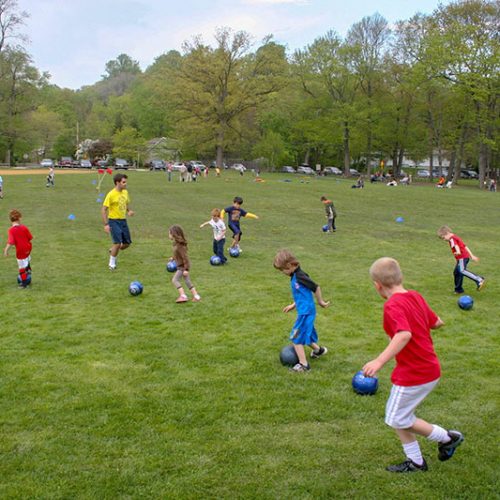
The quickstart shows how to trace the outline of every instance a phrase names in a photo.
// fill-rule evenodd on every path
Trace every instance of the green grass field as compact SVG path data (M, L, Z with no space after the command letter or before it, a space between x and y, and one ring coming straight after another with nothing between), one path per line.
M353 181L329 178L305 180L295 176L265 175L263 184L231 173L189 184L167 181L164 173L129 172L129 190L136 215L129 222L135 244L119 256L117 272L107 271L109 238L103 231L93 175L61 175L56 172L56 189L45 189L45 175L3 176L6 195L0 202L1 246L5 246L9 208L19 208L35 238L32 255L33 283L29 290L17 289L15 252L3 259L0 279L2 306L0 357L0 498L447 498L498 498L498 368L499 364L498 313L500 274L497 255L500 229L498 195L466 186L440 191L428 184L393 188L377 184L361 190L349 189ZM360 397L351 391L351 376L385 347L388 341L381 325L382 303L368 278L368 268L375 259L386 254L400 260L407 287L419 290L447 325L433 334L443 371L441 383L420 408L419 415L430 422L461 430L467 439L450 462L438 462L436 444L419 440L430 469L427 473L400 476L387 473L383 467L405 459L398 439L382 421L392 365L381 370L379 391L374 397ZM291 300L288 278L272 268L274 253L283 246L292 250L332 304L329 309L319 309L316 323L321 343L330 348L327 357L314 361L309 374L293 374L279 364L279 350L285 345L296 314L280 312ZM224 267L210 267L212 230L198 226L209 218L211 208L229 206L235 194L244 197L243 208L259 215L261 220L243 220L242 255ZM469 267L489 280L481 293L466 279L466 291L476 300L472 312L460 311L453 290L453 258L447 244L439 240L435 232L442 223L450 225L482 261ZM182 225L189 239L193 281L203 298L201 303L175 304L176 292L164 267L171 251L167 228L174 223ZM326 193L336 204L338 233L323 234L324 212L319 198ZM145 285L140 297L129 296L127 285L136 278ZM105 192L112 187L109 176L103 186Z

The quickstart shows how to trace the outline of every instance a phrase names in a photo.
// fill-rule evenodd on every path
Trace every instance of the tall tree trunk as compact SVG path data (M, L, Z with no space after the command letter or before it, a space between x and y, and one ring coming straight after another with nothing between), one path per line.
M349 175L350 163L350 150L349 152L350 134L349 125L348 121L344 121L343 139L344 161L344 171L345 175Z

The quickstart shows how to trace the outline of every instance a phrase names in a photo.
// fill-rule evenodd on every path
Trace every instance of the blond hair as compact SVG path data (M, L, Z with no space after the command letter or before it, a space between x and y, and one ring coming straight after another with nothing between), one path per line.
M295 267L295 268L299 267L300 263L296 258L288 249L282 249L277 252L273 262L273 266L277 269L281 271L290 267Z
M388 257L383 257L375 261L370 268L370 276L373 281L381 284L382 286L389 287L401 285L403 280L403 275L399 264L395 259Z
M221 213L220 209L216 208L214 208L213 210L212 208L211 215L213 217L220 217Z
M452 233L452 232L451 228L445 225L439 228L437 232L438 236L441 237L445 236L447 234Z

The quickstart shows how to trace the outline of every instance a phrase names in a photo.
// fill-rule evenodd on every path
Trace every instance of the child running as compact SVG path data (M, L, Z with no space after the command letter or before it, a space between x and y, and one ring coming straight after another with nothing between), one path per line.
M327 233L331 233L336 231L335 221L336 217L336 211L333 202L325 196L321 196L320 200L321 200L324 206L325 210L325 215L327 219L328 224L328 228Z
M240 242L242 234L240 227L240 217L246 217L255 219L259 219L259 217L253 213L247 212L240 207L243 203L243 199L237 195L233 200L233 205L222 210L221 216L222 220L227 212L228 216L228 226L231 230L233 234L233 240L231 244L231 248L236 248L241 254Z
M327 348L318 344L318 336L314 324L316 313L314 298L315 296L319 306L326 308L331 304L323 300L320 287L315 283L311 279L300 267L300 263L290 251L283 249L276 254L273 265L277 269L281 271L291 278L291 288L294 302L284 307L283 312L287 313L293 309L297 309L297 318L290 334L290 339L292 342L299 361L291 370L297 372L305 372L310 370L310 366L307 361L304 346L307 345L313 349L311 353L311 358L318 358L328 353Z
M16 254L19 271L18 279L20 288L26 288L31 282L31 255L32 246L31 241L33 237L28 228L21 224L22 215L20 211L14 209L9 212L9 217L12 224L8 232L8 239L4 251L4 256L7 257L9 251L12 246L16 247Z
M430 330L440 328L444 323L430 308L423 297L417 292L403 288L403 276L398 262L392 258L384 257L374 262L370 269L370 276L379 295L385 300L383 319L384 330L391 339L388 346L378 357L364 365L363 370L365 376L373 377L390 359L395 358L396 364L391 377L393 385L386 407L385 416L385 423L395 429L407 458L403 463L386 467L389 472L403 473L429 470L427 464L421 453L416 435L425 436L428 440L438 442L438 460L443 461L450 459L464 438L460 432L452 430L448 431L437 425L431 424L415 416L415 410L440 381L440 364L433 347Z
M227 262L227 258L224 255L225 235L226 231L226 227L224 221L220 218L221 212L219 208L214 208L211 212L211 219L201 224L200 228L210 225L213 229L213 251L221 260L222 265Z
M475 256L459 237L447 226L442 226L438 231L438 236L449 243L452 252L456 260L456 265L454 269L454 275L455 293L460 294L464 293L463 284L463 280L464 276L470 279L476 283L477 289L479 291L483 288L485 281L484 277L475 274L468 270L467 267L470 259L478 263L479 258Z
M187 287L192 294L194 302L199 302L201 298L191 281L189 273L190 267L190 262L187 250L187 242L182 228L178 225L172 225L169 230L169 238L173 243L173 256L169 259L170 261L174 260L177 265L177 269L173 277L172 281L179 294L179 296L175 303L183 303L188 301L188 298L181 283L181 279L183 278Z

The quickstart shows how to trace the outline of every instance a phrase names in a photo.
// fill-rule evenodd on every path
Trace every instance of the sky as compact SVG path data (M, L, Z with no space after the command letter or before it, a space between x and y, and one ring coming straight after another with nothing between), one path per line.
M228 27L236 31L247 31L253 38L257 46L265 36L272 34L275 41L286 46L290 53L311 43L332 29L344 36L352 24L377 12L386 18L390 24L409 18L417 12L430 13L439 5L437 0L214 0L18 0L18 9L29 14L24 30L30 40L27 50L39 70L48 72L51 76L50 82L61 87L76 89L97 83L105 72L105 64L124 52L138 62L144 71L156 58L170 50L182 50L182 43L199 34L207 44L213 43L213 35L217 27ZM451 1L441 0L445 5Z

